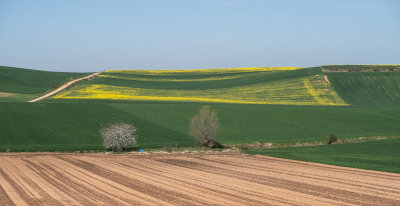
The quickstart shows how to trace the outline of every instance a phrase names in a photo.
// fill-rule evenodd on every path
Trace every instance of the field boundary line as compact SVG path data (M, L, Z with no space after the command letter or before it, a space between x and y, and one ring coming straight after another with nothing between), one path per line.
M58 92L66 88L79 81L91 78L100 74L100 72L95 72L97 73L94 73L85 77L80 78L73 80L70 81L56 89L44 95L29 101L27 102L36 102L38 101L46 98L53 95Z
M224 148L242 149L246 150L250 149L274 149L278 148L297 147L310 147L317 146L330 145L325 141L315 141L313 142L308 142L286 143L280 143L266 142L262 143L256 142L251 143L235 144L223 144ZM367 141L377 141L391 139L395 139L400 138L400 136L395 135L397 136L377 136L365 137L349 138L339 139L335 142L331 144L333 145L342 144L346 144L359 143Z

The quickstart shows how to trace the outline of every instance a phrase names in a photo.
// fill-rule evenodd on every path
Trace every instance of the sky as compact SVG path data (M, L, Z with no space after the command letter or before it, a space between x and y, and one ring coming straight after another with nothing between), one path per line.
M332 64L400 64L400 0L212 0L70 0L66 1L44 0L0 0L0 65L52 71L89 72L117 69L184 69L289 66L304 67Z

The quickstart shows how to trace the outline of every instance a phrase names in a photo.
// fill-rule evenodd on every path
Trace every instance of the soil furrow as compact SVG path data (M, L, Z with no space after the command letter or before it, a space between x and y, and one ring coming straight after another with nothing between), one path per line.
M39 177L36 181L41 182L41 186L52 196L65 203L77 205L87 205L85 200L87 200L83 197L77 192L71 188L64 184L56 178L54 178L54 176L51 171L45 170L47 169L40 166L45 163L34 163L33 161L27 160L26 161L27 163L29 168ZM43 178L46 182L38 180Z
M130 154L73 154L51 153L15 153L11 154L0 154L0 205L185 205L400 205L400 174L341 167L256 155L230 154L150 154L146 155Z
M142 181L127 178L127 177L117 173L112 172L109 170L87 162L81 160L75 159L74 160L70 159L64 159L64 160L84 169L89 170L95 174L107 178L112 179L113 181L123 185L127 187L134 188L139 191L154 197L170 203L190 204L194 205L195 204L202 205L207 203L200 200L194 200L187 195L176 192L171 190L167 190L153 186ZM169 194L167 195L164 194Z
M179 175L176 170L171 173L164 168L163 170L158 169L152 164L150 168L138 162L135 162L136 165L140 165L140 168L134 167L125 163L116 163L130 169L135 173L141 174L145 174L159 178L161 178L165 181L172 183L174 183L179 187L187 189L190 189L190 193L193 195L197 195L201 197L205 197L208 201L212 200L215 202L220 201L218 202L223 202L228 205L237 204L241 202L249 204L249 203L253 204L266 204L266 202L262 202L254 200L254 193L253 195L253 199L247 198L242 197L244 196L237 197L231 193L227 193L220 190L214 189L216 187L205 187L209 185L205 181L200 181L201 185L196 183L196 181L192 181L184 176L181 171ZM225 199L221 201L221 197ZM264 199L268 199L265 196ZM217 185L220 187L222 185Z
M255 171L260 171L276 173L280 174L284 174L290 176L296 175L298 177L310 178L324 181L328 181L337 183L341 185L345 184L348 185L358 187L356 188L362 187L370 189L376 192L376 190L391 193L400 194L400 185L395 183L394 186L389 186L387 182L386 185L381 184L372 184L373 181L365 183L365 178L363 178L363 182L357 181L358 180L353 180L352 176L348 175L337 175L337 172L331 173L326 173L319 175L310 171L310 169L306 170L308 172L304 172L302 169L294 171L290 171L286 170L284 171L279 167L274 167L274 165L269 164L266 162L259 161L255 162L243 161L243 158L238 159L232 158L230 162L222 161L217 159L209 158L199 158L207 161L214 162L227 165L238 166L245 166L254 170ZM393 183L393 181L390 182Z
M148 197L142 194L118 184L109 179L98 176L88 171L57 158L51 158L50 157L48 161L52 163L53 169L62 172L65 177L72 180L76 184L80 185L84 188L88 188L91 193L90 197L94 199L95 202L100 201L98 202L103 203L104 196L108 199L113 202L117 201L116 205L117 204L122 204L121 201L127 204L136 204L136 200L141 200L141 203L152 204L157 205L158 201L154 199L149 201ZM62 166L68 166L70 169L67 171L63 171Z
M30 189L32 193L38 193L34 195L36 196L36 197L39 201L48 203L50 205L62 205L61 202L56 199L47 193L45 189L42 189L46 187L43 181L40 181L41 177L34 173L28 165L26 165L26 161L21 160L17 159L13 159L12 161L8 161L10 165L11 164L18 168L18 172L25 183L26 182L29 186L30 184ZM34 182L37 181L39 182Z
M338 189L334 189L323 186L315 186L310 184L297 182L274 177L251 174L243 172L226 169L222 169L210 165L206 165L194 162L190 162L186 160L174 159L160 159L156 161L158 161L188 168L191 168L199 170L208 171L215 174L222 173L230 177L240 179L251 182L273 186L295 191L300 191L307 194L324 197L324 198L340 200L347 203L356 204L371 205L381 203L386 203L390 205L393 205L398 202L394 200L367 195L357 193ZM336 194L333 197L332 194ZM367 199L364 201L362 200Z
M400 174L391 173L387 172L376 171L360 169L330 165L326 165L317 163L300 161L287 159L278 158L266 156L258 155L250 155L250 158L265 160L273 162L277 162L278 164L285 163L295 166L310 167L321 169L321 170L337 172L346 173L353 175L363 175L364 177L368 177L379 178L382 180L390 180L388 181L397 180L397 182L399 177L400 179Z
M31 195L31 192L34 192L32 191L26 191L25 188L21 182L20 178L16 176L17 172L16 172L11 169L9 163L6 167L3 162L0 162L0 176L2 176L6 181L13 189L17 194L20 199L18 204L23 204L22 201L26 204L29 205L39 205L40 201L39 201Z
M286 172L282 170L276 169L275 170L268 167L260 167L247 164L245 161L241 162L234 162L236 161L227 162L205 158L199 158L195 160L197 161L204 160L200 163L207 164L215 163L219 165L224 168L231 168L237 170L245 171L254 174L261 175L265 174L272 175L280 175L280 178L288 180L292 179L293 181L293 176L296 176L296 181L301 182L306 182L315 185L324 185L329 183L331 188L346 190L352 190L357 189L358 193L360 193L388 198L392 198L394 194L400 199L400 193L398 190L400 188L388 187L392 189L386 189L381 186L371 187L376 185L370 183L367 179L363 179L364 183L359 181L351 181L351 183L348 183L340 179L335 176L329 176L325 177L320 175L314 175L312 172L308 171L307 175L302 175L305 173L291 172ZM267 165L265 162L263 165Z
M7 194L7 193L4 189L2 185L0 185L0 202L4 204L5 205L14 205L13 201L12 203L12 198L10 198ZM2 180L0 176L0 178L0 183Z
M226 176L222 174L218 175L190 169L172 165L159 163L153 164L146 164L152 166L148 170L153 170L159 166L160 168L158 171L168 177L173 177L175 174L177 178L184 179L190 179L186 180L197 187L202 187L206 186L205 189L209 190L213 190L213 188L223 194L232 195L229 198L235 197L241 199L238 201L243 202L248 204L256 200L263 201L269 200L270 203L296 205L296 204L291 201L286 201L279 198L274 197L274 192L270 190L272 188L268 188L268 194L263 193L260 187L242 183L239 179L226 178ZM204 186L197 186L196 183L200 183ZM143 167L147 166L141 165ZM266 204L266 202L262 204Z
M203 178L198 178L197 181L206 184L206 182L210 182L211 178L219 187L221 189L243 195L244 193L249 194L249 198L254 198L259 197L264 199L268 199L276 201L275 205L276 204L281 204L286 202L291 205L295 205L294 200L288 201L283 201L282 197L286 196L291 195L295 196L297 201L307 199L308 201L318 199L318 201L324 201L317 197L294 192L280 188L270 187L267 185L256 184L241 180L229 177L223 173L219 174L213 174L209 172L205 172L195 169L195 170L173 165L164 165L163 166L161 162L156 164L150 164L154 167L154 165L162 165L164 173L168 168L172 168L172 172L178 170L180 175L185 175L186 170L189 176L194 177L197 173L199 177L205 177ZM334 201L328 201L325 199L326 205L328 202L338 204ZM304 203L299 204L304 206Z

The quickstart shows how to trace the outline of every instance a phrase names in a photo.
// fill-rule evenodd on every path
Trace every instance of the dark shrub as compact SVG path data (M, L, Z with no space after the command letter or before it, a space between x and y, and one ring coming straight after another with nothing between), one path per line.
M338 139L335 134L330 134L328 137L328 144L331 144L337 141Z

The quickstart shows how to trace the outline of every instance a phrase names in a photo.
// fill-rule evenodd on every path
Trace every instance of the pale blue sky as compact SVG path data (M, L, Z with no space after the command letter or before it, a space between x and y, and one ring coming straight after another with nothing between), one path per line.
M99 71L109 69L184 69L265 66L318 66L324 64L400 64L400 0L203 0L91 0L0 0L0 65L57 71Z

